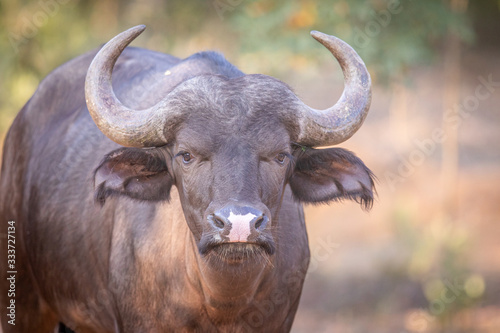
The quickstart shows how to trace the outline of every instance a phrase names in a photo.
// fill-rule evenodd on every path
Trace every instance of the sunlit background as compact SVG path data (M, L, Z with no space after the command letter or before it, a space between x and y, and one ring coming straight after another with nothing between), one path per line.
M355 152L378 176L378 197L371 212L363 212L358 205L350 202L305 208L313 258L292 332L500 332L500 0L336 0L267 1L233 0L194 1L178 0L91 0L50 0L28 1L0 0L0 143L18 111L30 97L43 77L62 63L105 42L118 33L136 24L147 24L147 30L133 44L185 58L199 50L214 49L223 52L229 60L245 72L269 74L289 83L310 106L322 108L334 103L342 92L342 74L330 53L308 35L313 29L337 36L349 42L366 62L375 84L371 111L364 125L355 136L340 146Z

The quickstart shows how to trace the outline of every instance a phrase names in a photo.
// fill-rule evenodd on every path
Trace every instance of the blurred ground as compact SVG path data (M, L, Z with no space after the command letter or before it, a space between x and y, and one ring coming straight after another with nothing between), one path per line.
M370 212L363 212L355 202L306 208L306 217L313 259L313 264L307 278L293 332L500 332L500 205L500 130L500 83L488 99L481 101L479 107L459 124L460 157L456 200L451 214L442 208L442 196L441 144L430 145L433 130L442 128L442 97L444 93L443 64L410 73L413 80L406 93L406 115L394 115L387 90L375 89L371 111L361 130L341 146L355 152L378 176L378 198ZM492 75L493 81L500 82L499 53L486 50L471 50L465 54L462 67L461 100L466 100L481 83L477 78ZM309 103L319 107L328 106L331 85L324 74L320 82L313 80L292 84ZM337 244L325 250L325 240ZM392 173L403 177L393 182ZM422 149L421 141L429 144Z

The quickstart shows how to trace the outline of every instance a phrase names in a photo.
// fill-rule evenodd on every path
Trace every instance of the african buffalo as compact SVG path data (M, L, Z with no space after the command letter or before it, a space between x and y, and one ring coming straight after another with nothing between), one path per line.
M6 137L0 183L1 259L1 319L4 332L52 332L59 322L78 332L288 332L292 326L309 260L309 248L301 203L324 203L350 198L369 208L373 202L374 185L372 172L353 153L339 148L315 149L311 147L339 144L355 134L365 119L371 99L371 80L363 62L351 47L335 37L313 31L312 35L338 59L345 77L345 89L338 103L323 111L306 106L285 83L265 75L245 75L216 52L200 52L182 60L169 55L126 46L146 28L139 25L120 34L100 49L83 55L59 67L44 80L16 118ZM15 266L7 267L7 233L15 236ZM10 288L9 273L15 276L15 297L8 296ZM10 323L12 298L15 305L15 327Z

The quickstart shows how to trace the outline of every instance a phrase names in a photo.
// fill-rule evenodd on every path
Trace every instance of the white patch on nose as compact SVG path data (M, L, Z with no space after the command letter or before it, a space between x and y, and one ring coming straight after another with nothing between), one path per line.
M233 214L231 210L228 220L231 224L231 228L228 236L230 242L236 242L247 241L248 237L249 237L251 232L250 227L250 222L257 216L248 212L246 215Z

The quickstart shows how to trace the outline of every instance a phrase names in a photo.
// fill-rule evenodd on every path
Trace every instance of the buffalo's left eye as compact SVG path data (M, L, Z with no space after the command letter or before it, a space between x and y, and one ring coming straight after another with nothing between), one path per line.
M182 155L183 162L185 163L189 163L193 158L193 156L188 152L184 152Z
M285 160L286 156L286 154L284 153L280 153L276 156L276 160L281 164L283 164Z

